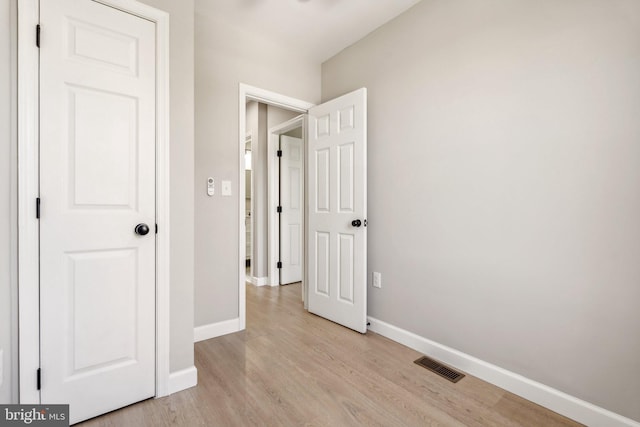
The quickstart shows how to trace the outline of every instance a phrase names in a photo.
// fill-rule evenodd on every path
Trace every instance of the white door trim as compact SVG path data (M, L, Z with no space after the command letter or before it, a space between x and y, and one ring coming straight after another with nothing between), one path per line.
M35 200L39 193L38 137L39 133L39 57L36 45L36 26L39 22L39 0L20 0L18 7L18 203L18 231L19 355L19 385L20 403L40 403L40 395L36 385L36 372L40 365L39 318L39 234ZM170 117L169 100L169 14L133 0L92 0L154 22L156 26L156 183L156 219L159 231L156 240L156 397L169 395L170 303L170 243L169 216L170 210L169 187L169 121ZM46 39L46 29L42 28L42 34Z
M238 197L239 202L238 217L239 254L238 261L238 285L239 305L238 310L239 326L239 330L245 329L246 325L246 297L245 280L246 270L244 262L245 243L245 227L244 223L245 199L244 149L244 140L246 132L246 101L255 101L302 113L306 113L314 104L308 102L282 95L278 93L240 83L239 86L239 128L237 145L238 149L239 185L238 183L239 192Z
M274 237L268 239L268 283L271 287L280 285L279 269L275 266L278 260L279 246L279 239L275 237L279 235L279 223L277 219L276 210L278 202L278 186L279 164L276 160L279 143L279 136L298 127L302 127L303 136L306 135L306 131L304 115L300 115L288 121L268 129L267 165L268 185L268 235ZM306 151L304 142L303 145L304 149L303 156ZM303 217L303 231L304 229L304 215ZM304 276L304 265L303 263L303 278Z

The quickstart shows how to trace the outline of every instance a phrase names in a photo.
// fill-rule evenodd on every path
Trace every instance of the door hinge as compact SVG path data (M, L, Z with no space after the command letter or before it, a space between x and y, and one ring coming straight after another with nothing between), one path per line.
M36 45L39 49L40 47L41 31L41 27L38 23L38 25L36 25Z
M277 157L282 157L282 150L277 150Z
M277 264L277 268L280 269L282 268L282 262L278 261Z
M41 370L39 367L37 370L37 390L40 390L41 388Z
M155 227L155 234L158 234L158 225L156 222Z
M277 206L277 213L282 213L282 206Z
M40 198L36 198L36 218L39 219L40 219L40 209L41 202Z

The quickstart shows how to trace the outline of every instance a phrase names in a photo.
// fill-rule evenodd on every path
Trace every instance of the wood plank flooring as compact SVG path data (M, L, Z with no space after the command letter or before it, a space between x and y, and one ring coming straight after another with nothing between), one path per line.
M90 427L97 426L430 426L579 426L575 422L469 375L455 385L413 363L421 354L374 333L362 335L304 311L300 298L300 284L276 288L247 286L247 327L245 331L197 343L194 351L199 377L199 386L165 398L148 400L88 421L79 425Z

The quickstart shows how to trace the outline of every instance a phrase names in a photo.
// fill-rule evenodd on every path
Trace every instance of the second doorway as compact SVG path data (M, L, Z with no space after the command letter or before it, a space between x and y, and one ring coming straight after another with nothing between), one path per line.
M246 282L258 286L278 286L302 281L304 273L304 210L305 203L304 192L304 117L297 112L249 100L246 104L245 172Z

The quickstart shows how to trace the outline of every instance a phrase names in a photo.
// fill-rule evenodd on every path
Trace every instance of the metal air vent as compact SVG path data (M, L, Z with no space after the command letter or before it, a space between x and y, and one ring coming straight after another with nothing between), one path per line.
M465 376L465 375L435 360L428 357L424 356L413 362L433 372L454 383L456 383Z

